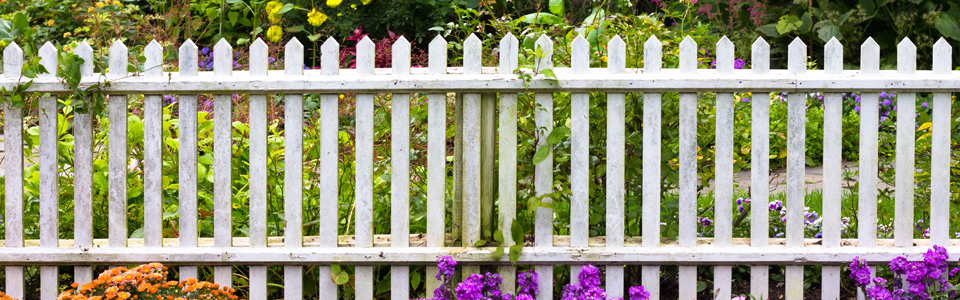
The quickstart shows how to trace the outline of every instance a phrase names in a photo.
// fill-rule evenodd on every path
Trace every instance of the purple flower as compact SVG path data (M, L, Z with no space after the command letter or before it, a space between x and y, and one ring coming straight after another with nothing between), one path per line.
M518 294L515 299L516 300L535 300L533 296L528 294Z
M900 256L895 258L889 263L889 267L892 272L896 275L901 275L905 274L906 270L906 266L907 262L906 258Z
M883 106L889 106L893 103L889 100L891 99L885 99L882 103Z
M880 92L879 94L879 98L885 98L889 95L885 92Z
M455 294L458 300L483 300L483 276L479 274L471 274L471 275L458 284L455 290Z
M854 109L855 112L859 113L861 109L860 106L855 106Z
M209 54L210 50L210 48L209 47L205 47L201 49L201 53L204 55L205 55Z
M580 285L576 284L567 284L564 288L561 294L561 300L579 300L582 289Z
M581 285L586 288L595 287L600 287L600 280L599 278L600 270L596 267L592 265L587 265L582 267L578 277Z
M736 59L734 62L734 68L737 69L742 69L745 67L746 63L743 59Z
M538 281L538 275L535 271L531 270L530 271L522 272L518 275L518 279L517 300L521 300L520 297L522 295L526 295L535 296L539 294Z
M704 227L710 227L712 224L712 220L704 217L705 218L698 218L698 222Z
M455 267L457 263L450 255L445 255L438 258L437 262L438 272L436 275L436 280L444 280L444 282L448 282L454 275L455 271Z
M822 238L822 233L819 232L815 234L815 238Z
M648 300L650 296L650 293L642 286L635 286L630 288L629 288L628 292L629 298L629 300Z
M921 283L926 276L927 272L926 267L922 263L916 262L911 262L906 265L905 269L907 277L907 281L914 283Z
M929 108L928 103L926 102L922 102L921 107L925 108Z
M877 300L890 300L894 299L892 294L886 287L886 280L878 277L873 279L874 285L867 289L867 294L870 299Z
M855 280L857 286L861 287L865 286L869 284L871 279L869 266L867 264L865 260L859 257L855 257L849 267L851 271L850 277Z
M769 209L771 210L775 210L780 211L783 207L782 202L781 200L777 200L772 202L769 204Z

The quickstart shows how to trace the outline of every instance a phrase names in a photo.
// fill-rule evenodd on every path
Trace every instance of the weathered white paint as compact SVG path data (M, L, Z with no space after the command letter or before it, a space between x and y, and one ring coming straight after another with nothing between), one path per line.
M546 138L554 128L554 121L553 114L554 110L553 95L552 91L544 93L536 93L535 100L537 107L535 114L535 123L538 129L536 133L537 149L541 147L548 147ZM540 207L536 209L534 225L535 240L534 244L538 247L551 247L553 240L553 210L545 207ZM534 184L536 196L554 193L553 178L554 156L551 151L545 160L535 165ZM535 58L535 66L538 72L547 69L553 69L553 41L545 35L541 35L536 42L536 46L547 54L542 58ZM536 266L535 270L539 275L539 286L553 286L553 266ZM552 289L542 289L536 299L553 299ZM549 197L541 198L542 203L553 203L553 199Z
M768 208L769 196L768 178L769 170L769 101L756 100L751 102L752 113L751 138L751 247L762 247L769 244L769 212ZM752 74L763 75L769 73L769 46L761 36L751 45L751 54ZM768 286L769 279L768 275L769 267L765 265L751 265L751 295L769 295ZM765 99L769 97L765 92L752 91L753 99Z
M267 164L268 151L267 147L268 129L267 110L268 112L267 95L250 95L249 114L249 178L250 182L249 193L249 232L251 248L264 248L267 244ZM249 67L251 76L266 76L269 68L268 61L268 47L259 37L249 48ZM250 299L266 299L267 277L267 266L259 265L254 265L249 268Z
M391 98L391 233L392 239L398 241L393 247L406 247L409 242L409 219L410 211L409 207L410 171L409 144L410 136L409 131L410 116L409 112L410 100L410 95L399 93L394 93ZM402 77L409 76L410 70L410 44L404 37L400 37L392 47L392 72ZM391 266L391 300L409 300L409 266Z
M92 216L92 197L93 185L92 181L93 171L93 153L92 144L93 134L91 113L75 113L73 123L74 133L74 216ZM82 248L88 248L93 245L92 218L74 218L74 231L75 247ZM81 68L81 76L92 76L92 48L83 40L73 52L85 61ZM92 267L87 266L74 266L74 281L80 283L90 282L93 278ZM145 163L145 211L151 211L146 206L147 176L149 169ZM148 59L155 49L149 46L145 50ZM145 97L145 104L150 103L151 97ZM160 208L155 210L158 219L161 212ZM145 131L149 128L147 123L145 119ZM149 153L145 149L145 156ZM160 164L160 159L155 161ZM145 218L145 229L147 223Z
M339 94L320 94L320 131L320 185L323 192L320 197L319 210L327 217L321 218L319 225L320 229L320 246L325 247L336 247L338 231L339 178L338 174L339 166L338 156L339 152ZM325 76L334 76L339 74L339 44L331 37L321 45L321 74ZM319 297L323 299L337 299L337 286L332 279L332 266L319 266Z
M197 131L197 94L180 94L178 103L180 120L179 127L179 187L178 203L179 215L179 229L180 247L196 247L198 234L197 227ZM179 72L181 76L196 77L198 65L197 46L189 39L179 48ZM196 266L180 266L180 279L197 278L198 271Z
M219 94L214 96L214 170L214 232L215 246L222 247L230 247L232 242L232 141L232 100L231 95ZM214 76L232 76L233 58L232 46L225 39L221 39L214 47ZM215 266L214 271L215 283L222 286L232 286L232 266Z
M109 190L109 235L111 247L126 247L127 229L127 172L128 156L127 133L127 96L123 94L110 94L108 108L109 120L108 137L109 141L120 141L115 143L109 143L109 186L114 187ZM114 80L127 76L127 47L118 39L111 47L109 51L109 66L110 70L107 77Z
M302 191L303 183L303 97L299 94L286 94L284 112L285 123L284 127L284 235L285 241L283 246L295 248L302 247L303 242L302 231L303 197ZM285 75L296 76L303 75L303 45L294 37L285 46L284 62ZM303 281L303 266L284 266L284 299L302 299Z
M162 243L163 186L162 175L162 164L163 134L162 117L163 110L162 95L154 95L144 95L144 158L158 158L156 159L146 159L142 162L144 170L144 232L145 246L152 247L160 247ZM145 62L145 76L152 77L158 77L162 75L163 49L154 39L144 50ZM75 213L75 215L89 215L89 213Z
M716 97L715 158L715 218L714 233L716 240L716 246L732 246L733 208L733 185L734 161L733 156L734 124L734 95L730 93L718 93ZM731 74L734 69L734 45L725 35L716 45L717 63L718 74ZM714 280L713 289L715 299L721 299L726 300L731 298L731 266L714 266Z
M613 247L623 246L623 238L625 231L625 206L624 202L625 184L625 94L621 93L607 93L607 130L606 211L606 242ZM607 69L612 74L623 74L625 68L626 52L626 45L619 36L614 36L608 43L608 62ZM624 284L624 265L606 265L606 272L605 281L608 297L619 298L623 296Z
M916 92L898 92L897 100L895 180L896 185L895 200L894 235L898 247L912 246L914 227L914 212L915 166L916 118ZM904 38L897 46L897 68L899 73L905 75L916 74L916 47L908 38Z
M57 99L56 95L39 98L39 163L38 167L39 175L39 233L41 247L58 247L58 217L59 203L58 168L58 118ZM40 271L40 298L46 300L56 299L58 292L58 270L56 266L41 266ZM50 73L37 75L39 77L52 77L57 67L57 50L50 42L46 42L39 50L40 62Z
M589 234L589 171L590 157L589 148L590 122L589 118L590 108L589 93L571 93L571 133L570 138L571 148L570 152L571 160L570 188L571 192L570 215L570 225L571 245L575 247L586 247ZM571 56L572 68L575 73L586 72L589 67L589 44L582 36L578 36L571 45ZM575 265L573 275L578 273Z
M12 106L10 103L4 103L4 133L5 195L4 199L5 205L5 212L22 212L24 207L23 196L23 113L22 108ZM5 237L6 247L23 247L24 243L23 220L23 214L8 213L4 215ZM23 50L13 41L4 51L3 55L4 65L4 78L20 79L23 62ZM24 266L8 266L5 270L5 292L13 298L22 299L24 294Z
M355 165L356 189L355 209L356 219L355 229L356 235L356 246L366 248L373 247L374 243L373 227L373 146L374 132L373 128L374 116L374 94L358 94L356 108L356 161ZM356 294L356 300L372 300L374 287L373 266L355 266ZM374 69L374 45L368 37L364 37L357 45L357 73L362 74L373 75Z
M875 247L877 236L877 177L878 151L879 97L878 93L868 92L862 92L861 96L859 162L859 177L858 231L859 247ZM879 47L872 38L868 38L861 47L861 72L866 75L879 74Z
M804 184L805 162L806 94L801 93L790 93L788 97L787 144L787 195L786 202L787 218L785 231L787 242L787 247L803 247L805 194ZM786 266L786 278L785 282L786 298L790 300L797 300L802 299L803 291L803 266ZM788 70L797 75L806 71L806 46L798 37L789 45L788 62Z
M825 93L824 98L823 168L822 227L823 246L828 247L840 247L841 233L842 162L841 158L842 144L842 95L838 93ZM834 300L840 297L840 269L835 267L823 267L822 272L821 288L823 300ZM827 73L835 74L842 72L843 54L842 46L836 38L832 38L825 46L825 62L824 67Z
M950 139L951 117L951 93L933 93L933 101L931 151L931 186L930 223L931 239L934 244L943 246L949 242L950 187L950 164L951 156L950 149L951 143ZM946 40L942 38L934 45L933 60L933 72L940 74L948 74L952 68L952 48Z
M642 222L643 247L660 247L660 241L660 171L661 115L661 93L646 92L643 96L643 152L642 199L643 211L647 212ZM655 36L651 36L644 44L644 72L654 75L662 74L662 45ZM642 283L649 291L653 300L659 300L659 276L660 270L659 266L642 266Z
M516 244L512 238L512 223L516 218L517 190L517 139L518 97L517 93L503 92L500 96L498 135L499 140L498 159L499 163L498 174L498 203L499 229L504 239L504 244L505 249ZM499 74L510 74L517 68L518 60L518 51L519 41L509 32L500 42L500 63ZM500 287L502 292L516 294L516 266L500 266L498 270L503 280Z

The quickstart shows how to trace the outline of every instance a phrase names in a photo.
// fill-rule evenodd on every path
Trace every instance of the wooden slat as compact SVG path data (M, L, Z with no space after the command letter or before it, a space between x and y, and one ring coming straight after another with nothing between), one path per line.
M358 94L356 108L356 168L355 172L356 182L356 194L355 205L356 223L355 227L357 247L372 247L374 243L373 227L373 180L374 94ZM372 300L374 285L373 266L355 266L356 294L356 300ZM364 37L357 45L357 73L373 76L374 68L374 44L368 37Z
M92 246L93 237L92 228L92 218L87 216L92 216L93 164L92 139L93 141L92 114L88 111L84 113L75 113L74 120L74 200L74 231L75 247L88 248ZM92 76L92 48L84 41L77 46L73 53L85 60L80 70L81 76ZM92 267L88 266L74 266L74 282L85 283L93 280ZM149 50L146 57L150 57ZM152 49L148 46L147 50ZM147 127L145 122L145 131Z
M554 121L553 115L554 109L553 92L544 92L535 94L535 102L538 108L535 113L535 122L537 129L537 148L544 147L549 147L545 138L553 131ZM538 207L535 214L535 246L540 247L552 247L553 233L553 210L545 207ZM535 165L535 193L539 196L553 193L553 178L554 156L551 152L544 161ZM542 49L542 53L548 53L542 58L537 58L535 64L538 72L547 69L553 69L552 53L553 49L553 42L547 35L541 35L536 42L536 46ZM545 287L554 286L552 266L538 266L534 269L539 275L539 286ZM553 299L552 289L541 289L538 299ZM540 201L553 204L553 198L546 197Z
M683 247L696 247L697 227L697 191L696 187L697 175L697 93L679 93L679 163L679 234L678 239ZM681 74L696 74L697 43L688 36L680 43L680 58L679 65ZM681 299L691 299L696 298L697 270L695 266L679 266L679 295Z
M642 203L644 215L642 222L643 247L660 247L660 188L661 180L660 159L662 94L658 93L643 93L643 146ZM659 74L662 70L662 44L655 36L651 36L644 44L644 73ZM651 294L651 300L659 300L660 266L642 266L642 282Z
M59 207L58 166L57 156L58 152L58 104L56 95L39 98L39 169L39 221L40 239L41 247L58 247L58 211ZM58 266L40 266L40 299L49 300L57 299L58 294ZM40 64L50 72L57 69L58 50L48 41L39 50ZM38 74L38 78L48 78L55 77L52 73Z
M463 226L462 241L464 247L472 246L481 239L480 232L481 228L480 219L481 210L480 206L481 196L481 157L482 153L481 148L482 141L481 136L481 94L464 94L463 109L463 147L464 151L463 158L463 209L462 222ZM481 65L481 43L475 35L471 35L464 43L463 53L465 74L479 74Z
M858 180L859 184L858 225L858 247L875 247L877 243L877 186L878 180L877 175L878 151L879 99L878 93L861 93L860 130L859 176ZM879 74L879 47L871 37L861 47L861 73L866 74Z
M786 231L787 247L803 247L805 195L804 183L805 163L806 95L802 93L791 93L788 95L787 168ZM787 300L802 299L803 293L803 266L786 266L786 296ZM789 46L788 70L795 74L803 74L806 69L806 45L797 37Z
M5 145L4 149L5 179L5 217L4 221L5 231L5 247L23 247L24 242L23 219L24 204L23 199L23 110L19 107L15 107L8 102L3 104L4 108L4 139ZM3 57L4 61L4 78L20 78L23 61L23 50L14 42L5 48ZM24 266L6 266L5 271L5 293L16 299L22 299L24 295Z
M932 111L931 166L931 200L930 209L931 239L934 244L944 246L949 242L950 188L950 165L951 155L950 151L951 143L950 137L951 123L951 93L933 93ZM946 40L942 38L934 45L933 60L933 72L939 74L948 74L952 68L952 48Z
M607 123L606 133L607 137L606 204L606 235L608 243L615 247L623 245L623 238L625 231L625 205L624 201L625 185L625 93L607 93ZM610 74L624 74L627 47L619 36L615 36L607 43L608 55L607 69ZM623 298L624 284L624 265L607 265L605 281L608 298Z
M285 247L302 248L303 185L303 96L299 94L285 94L284 121L284 219L285 225L284 229ZM285 66L285 76L303 76L303 46L294 36L285 46L284 62ZM303 266L284 266L284 299L302 299L303 281Z
M912 246L913 241L914 221L915 157L916 127L916 92L901 92L897 94L896 149L895 176L896 189L895 194L895 207L894 230L896 246L901 247ZM916 74L916 47L908 38L904 38L898 45L897 62L897 69L900 74L907 75Z
M409 218L410 214L409 200L410 167L409 150L410 96L406 94L395 94L391 97L391 233L392 239L400 242L392 247L407 247L409 234ZM400 37L392 46L392 71L397 76L408 76L410 72L410 44L404 37ZM404 300L409 299L409 266L391 266L391 300Z
M214 233L215 247L232 247L232 130L232 100L231 95L219 94L214 96L214 140L213 144L214 168ZM214 47L214 76L232 76L233 58L232 46L225 39L221 39ZM214 269L215 283L221 286L232 287L232 266L216 266Z
M518 94L505 92L500 94L499 119L498 133L499 141L498 197L499 229L504 239L505 250L516 244L512 237L512 222L516 219L517 195L517 145ZM518 63L519 43L516 37L509 33L499 42L500 56L500 65L499 70L500 74L511 74L517 67ZM500 286L501 292L505 293L516 294L516 266L499 266L499 272L503 281Z
M320 139L321 154L320 159L320 182L322 193L320 199L320 211L326 216L320 220L321 247L337 247L336 239L338 234L339 190L338 164L339 144L339 94L321 94L320 105L321 132ZM321 74L325 76L334 76L338 74L339 68L339 44L331 37L321 45ZM331 277L332 270L330 266L318 266L318 272L320 276L320 298L333 299L337 298L337 287Z
M163 140L163 104L161 95L144 95L144 157L147 158L143 161L144 175L144 190L143 194L144 202L144 233L145 245L149 247L160 247L162 243L162 215L164 211L163 204L163 162L162 158ZM162 75L163 48L154 40L144 48L145 64L144 76L157 77ZM93 75L90 73L83 76Z
M751 247L762 247L768 245L769 233L769 212L768 208L769 196L768 178L769 170L769 103L766 93L753 91L751 100L752 118L751 132ZM760 75L769 73L769 46L761 36L751 46L751 55L752 73ZM768 282L769 267L764 265L751 265L750 277L751 295L769 295Z
M178 198L180 247L196 247L198 235L197 226L197 181L198 177L197 162L197 95L180 95L178 104L180 121L178 134L179 140L179 193ZM197 76L198 60L196 45L189 38L179 49L179 75L193 77ZM198 274L197 266L180 266L180 279L196 278Z
M714 233L717 246L724 247L732 246L733 206L733 181L734 169L733 165L734 129L734 95L730 93L717 93L716 98L715 169L715 181L714 185L715 205L715 222ZM734 46L725 35L717 44L717 72L721 74L732 74L734 69ZM715 266L713 290L715 299L731 299L731 266Z
M842 95L838 93L825 93L824 97L823 170L824 179L823 183L822 212L822 230L823 246L828 247L840 247L841 236L842 158ZM840 295L840 267L822 267L822 299L838 299ZM830 74L836 74L842 72L843 55L843 47L836 38L832 38L825 46L825 71Z
M428 94L428 138L427 163L428 171L427 178L428 182L427 209L427 242L429 247L444 247L445 214L446 160L446 94L440 93ZM430 44L430 69L431 75L441 75L446 73L446 59L447 43L439 34ZM428 282L436 279L428 278Z
M109 113L109 141L116 141L109 144L109 187L109 216L109 235L111 247L126 247L127 229L127 172L128 156L127 133L127 95L111 94L108 105ZM110 49L110 67L108 78L115 79L127 76L127 47L118 39Z
M266 247L267 237L267 179L268 151L267 147L268 129L268 114L267 95L250 95L249 136L249 182L249 232L251 247L258 248ZM250 47L249 51L250 59L249 67L251 76L267 76L268 64L268 48L265 42L258 38ZM249 281L250 300L266 300L267 277L266 266L260 265L250 266Z
M572 247L586 247L589 234L589 166L590 162L589 149L589 135L590 127L589 118L590 108L589 93L571 93L571 134L570 139L571 147L570 154L571 158L570 189L571 193L570 214L570 231ZM589 43L580 35L571 43L571 65L573 73L589 73ZM578 275L582 266L574 264L571 268L571 282L578 283Z

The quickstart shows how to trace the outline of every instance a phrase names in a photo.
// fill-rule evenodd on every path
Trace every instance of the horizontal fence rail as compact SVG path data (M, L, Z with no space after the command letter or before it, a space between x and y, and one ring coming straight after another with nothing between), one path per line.
M929 245L945 245L950 252L960 253L960 240L949 237L950 135L950 92L960 92L960 72L952 71L951 46L942 39L933 46L933 71L916 71L916 48L907 38L898 46L897 70L879 71L879 46L870 38L861 47L861 70L843 70L843 48L835 38L826 44L824 70L807 70L806 46L799 38L789 45L787 70L769 70L770 48L761 38L752 45L752 69L734 70L734 45L724 37L716 46L717 69L697 69L697 44L688 36L679 46L679 69L662 69L662 45L654 36L644 44L644 69L626 69L626 45L618 36L609 41L607 68L589 68L590 44L581 36L571 44L570 68L553 68L553 40L543 35L535 43L549 54L539 60L529 83L517 77L519 42L509 33L499 44L499 67L482 67L482 42L473 34L464 42L463 67L447 67L447 42L439 37L431 42L428 68L410 68L410 43L402 37L392 46L392 68L374 69L374 43L366 37L357 44L357 69L339 69L339 45L332 38L321 45L321 70L304 70L302 45L295 38L285 45L285 70L268 70L267 45L259 39L250 45L250 71L232 70L233 47L223 40L214 47L214 71L198 72L198 47L188 39L179 49L179 71L162 72L163 50L155 41L144 49L145 71L135 76L127 72L128 48L118 41L109 50L109 73L93 73L91 48L84 42L74 52L88 62L81 70L84 85L109 79L108 119L123 120L128 116L127 95L144 95L144 238L127 238L127 174L129 154L126 122L109 122L109 146L109 239L92 239L92 115L76 113L74 120L75 238L58 240L57 125L57 96L72 92L50 74L40 75L26 92L50 93L39 99L40 240L23 239L24 185L23 109L5 104L5 236L0 253L8 295L23 298L24 266L41 265L41 299L56 299L59 265L75 265L76 280L92 280L92 266L162 262L178 265L182 278L197 277L198 265L213 265L216 284L232 285L231 265L250 265L250 298L266 299L268 265L284 265L285 298L302 299L304 266L319 265L321 299L337 298L337 287L330 278L331 264L356 265L356 299L373 298L373 265L390 265L392 299L409 299L409 265L432 265L440 255L451 255L473 272L480 265L498 265L508 291L514 291L516 269L506 256L494 262L492 247L453 247L453 239L473 246L494 217L481 214L496 202L501 234L509 237L517 205L517 93L535 93L537 135L548 134L554 125L553 92L571 92L570 236L554 235L554 211L544 205L535 211L535 238L524 245L517 264L534 265L540 275L541 299L552 299L553 265L571 265L574 276L584 264L606 265L606 284L610 297L623 297L624 265L642 265L642 281L658 300L661 265L679 265L680 298L696 299L697 265L713 266L718 299L730 299L731 265L751 265L751 294L768 295L769 265L786 265L786 299L803 299L803 265L823 265L823 299L839 298L841 266L858 256L880 264L900 255L919 261ZM861 174L878 174L878 92L900 92L896 154L896 208L894 239L877 239L877 176L860 176L858 239L841 239L841 92L862 92L860 147ZM788 92L786 238L769 238L769 101L753 101L751 195L753 217L749 238L733 238L733 92ZM232 237L231 172L217 172L214 182L214 237L199 238L197 226L197 94L214 94L213 158L216 170L231 170L233 112L229 94L250 94L249 237ZM318 236L303 235L303 97L305 93L320 94L320 185L324 191L317 208L324 214L338 213L339 94L356 93L356 152L355 235L338 237L338 217L321 217ZM803 238L806 92L825 93L824 128L823 239ZM716 92L716 230L713 238L697 238L697 92ZM643 237L624 236L625 138L625 93L643 92ZM915 120L915 92L933 92L931 239L913 239ZM662 93L679 93L679 237L660 238ZM589 237L589 93L604 92L607 99L606 236ZM391 92L391 207L389 235L373 235L374 95ZM427 224L424 235L410 233L410 93L424 93L428 97ZM162 95L179 95L179 238L162 238ZM284 237L268 236L267 220L268 93L285 96ZM457 93L456 114L463 117L458 127L453 189L447 185L447 93ZM1 86L9 90L22 80L23 51L13 43L4 50ZM555 192L552 153L535 166L535 194L544 196ZM41 62L49 71L57 68L58 50L49 42L40 49ZM445 233L446 218L462 219L462 227ZM452 217L445 214L448 201L454 202ZM552 68L556 79L537 74ZM436 268L427 268L433 287ZM496 173L499 194L492 193ZM536 147L550 147L542 137Z

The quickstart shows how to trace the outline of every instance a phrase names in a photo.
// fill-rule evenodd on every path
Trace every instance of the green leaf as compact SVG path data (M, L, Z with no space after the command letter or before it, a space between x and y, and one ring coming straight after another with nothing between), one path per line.
M699 293L705 290L706 288L706 283L702 281L698 281L697 284L697 292Z
M942 35L956 40L960 41L960 23L955 17L950 14L946 12L939 12L939 19L935 27Z
M142 55L137 57L137 62L141 63L145 63L146 59L145 56Z
M331 274L335 274L339 273L341 269L339 265L337 264L331 264Z
M533 162L534 164L538 164L544 161L549 155L551 151L551 147L544 145L539 148L536 152L533 158Z
M294 5L290 3L286 3L288 4L283 5L280 9L276 14L277 15L281 15L293 9L294 7Z
M474 247L480 247L482 246L487 242L485 241L481 239L482 240L479 240L474 243Z
M522 244L518 244L510 247L509 253L509 257L512 264L516 264L522 251Z
M503 234L502 234L501 230L496 230L493 235L494 236L494 240L498 242L499 244L503 244L504 242Z
M554 209L554 207L552 203L548 202L540 201L539 206L539 207L549 209Z
M776 26L777 32L782 35L798 29L804 24L800 19L795 16L791 15L782 16Z
M411 287L415 290L418 288L421 281L421 277L419 272L418 272L411 274L411 281L410 279Z
M513 240L516 245L522 245L524 241L523 240L523 229L520 223L515 219L512 222L511 228L511 232Z
M553 14L541 12L537 13L531 13L521 17L520 20L525 23L532 24L530 23L542 24L546 24L550 25L559 24L563 23L563 18Z
M872 0L859 0L859 4L864 10L866 16L872 16L876 11L876 5L874 1Z
M826 42L830 40L831 38L835 37L839 40L841 40L842 36L838 27L832 23L824 22L825 23L818 31L818 36L822 41Z
M547 141L548 145L553 145L557 144L567 137L570 133L570 129L564 126L554 128L548 136Z
M564 15L564 1L562 0L550 0L549 3L549 11L557 15Z
M544 69L540 72L547 78L551 78L549 79L557 80L557 78L555 74L552 70L553 69Z
M803 32L807 32L811 30L813 24L812 19L812 18L809 12L807 12L802 16L800 20L803 22L798 29L798 31Z
M235 26L239 18L239 13L235 11L232 11L228 13L228 21L230 22L231 26Z
M22 75L25 77L30 78L36 78L36 73L31 69L29 68L27 68L22 71Z
M311 41L316 41L320 39L321 38L321 34L315 34L311 35L308 35L308 39Z
M491 255L494 261L499 261L502 257L505 251L502 245L500 247L499 245L496 249Z
M335 274L333 278L332 279L335 284L339 285L343 285L349 282L349 276L346 272L342 271L336 274Z

